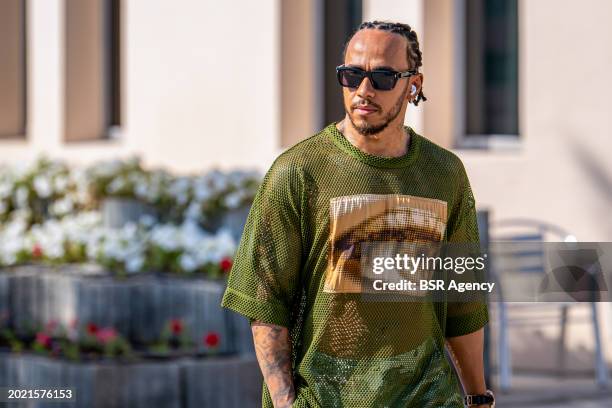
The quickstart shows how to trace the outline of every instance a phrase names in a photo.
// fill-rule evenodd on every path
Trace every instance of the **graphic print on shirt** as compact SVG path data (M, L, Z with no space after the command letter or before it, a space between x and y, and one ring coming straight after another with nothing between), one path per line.
M362 243L377 241L407 243L437 243L443 239L447 220L447 203L441 200L401 194L361 194L337 197L330 199L330 217L329 256L323 292L332 293L362 293L362 284L360 248Z

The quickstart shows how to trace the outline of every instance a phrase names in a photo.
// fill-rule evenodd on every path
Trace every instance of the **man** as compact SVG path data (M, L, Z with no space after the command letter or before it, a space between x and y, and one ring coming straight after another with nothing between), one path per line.
M343 92L346 117L283 152L266 174L251 208L233 265L222 305L250 318L257 356L264 378L263 407L462 407L463 403L458 382L444 354L445 344L449 347L466 394L485 395L483 367L483 327L489 319L485 303L376 302L365 298L359 275L361 244L373 241L428 242L478 242L475 205L467 175L459 158L403 125L408 103L426 100L422 91L423 75L417 71L422 64L417 35L407 24L376 22L363 23L346 46L344 65L336 68Z

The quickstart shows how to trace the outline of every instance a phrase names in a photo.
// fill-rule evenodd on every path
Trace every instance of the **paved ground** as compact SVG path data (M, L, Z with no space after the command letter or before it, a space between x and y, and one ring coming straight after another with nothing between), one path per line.
M580 408L612 408L612 383L606 388L601 388L596 385L593 378L586 377L561 379L549 376L521 374L513 376L513 389L506 393L496 392L497 402L496 406L500 408Z

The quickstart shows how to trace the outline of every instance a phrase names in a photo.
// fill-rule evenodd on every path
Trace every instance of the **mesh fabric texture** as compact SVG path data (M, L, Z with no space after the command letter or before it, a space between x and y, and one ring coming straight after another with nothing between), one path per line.
M295 407L463 407L459 383L444 353L444 339L474 332L488 323L488 313L485 303L419 302L364 302L359 289L359 244L368 241L479 242L474 199L463 164L457 156L405 127L410 136L407 153L400 157L381 157L368 154L353 146L332 123L320 132L294 145L279 156L265 175L248 216L221 305L249 318L289 328L292 341L292 361L296 394ZM263 407L273 407L265 382L262 399Z

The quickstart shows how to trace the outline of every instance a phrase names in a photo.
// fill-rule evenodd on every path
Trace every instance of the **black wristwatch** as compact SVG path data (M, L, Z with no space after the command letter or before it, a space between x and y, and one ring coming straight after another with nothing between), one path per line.
M485 394L481 394L467 395L464 398L464 403L466 407L475 406L485 404L489 404L490 407L495 408L495 398L493 393L491 390L487 390Z

